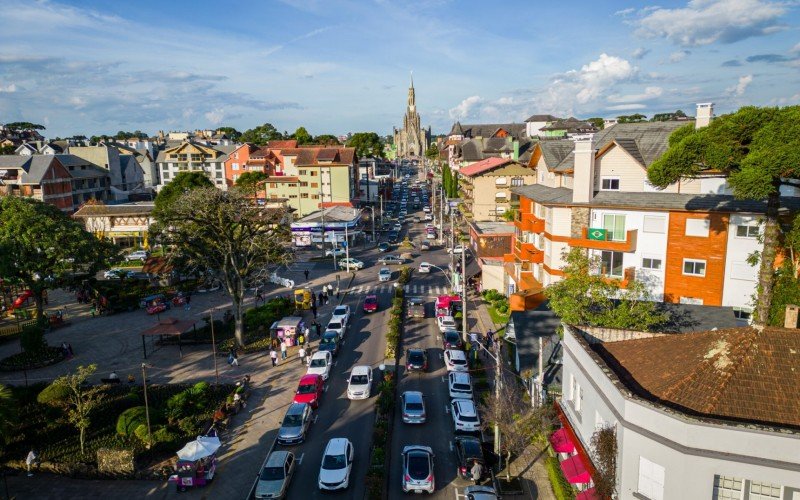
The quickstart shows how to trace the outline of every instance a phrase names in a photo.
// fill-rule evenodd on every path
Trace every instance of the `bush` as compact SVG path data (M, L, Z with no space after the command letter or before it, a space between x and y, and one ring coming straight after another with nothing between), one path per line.
M146 425L147 421L146 408L143 406L135 406L124 411L118 416L116 427L117 434L126 437L130 437L134 436L137 429L140 425Z
M545 460L545 464L553 492L558 500L570 500L575 498L574 491L572 487L564 477L559 465L559 461L554 457L549 457Z
M376 445L373 450L372 459L372 465L383 465L385 462L385 451L383 447Z
M23 352L17 353L0 360L0 371L18 371L18 370L39 368L59 362L64 359L64 354L60 347L46 346L38 352Z
M206 419L201 416L197 415L193 415L181 419L178 423L178 428L186 435L191 436L200 434L203 430L203 425Z
M146 423L140 424L134 429L134 436L142 443L148 443L148 429ZM152 434L152 428L151 431ZM152 435L151 438L152 440Z
M43 351L47 344L46 340L44 338L44 331L41 327L34 325L30 325L23 328L20 337L20 344L23 351L29 354L34 354Z
M69 394L69 389L63 385L55 384L50 384L37 395L36 399L39 403L53 406L57 406L59 402L63 401Z

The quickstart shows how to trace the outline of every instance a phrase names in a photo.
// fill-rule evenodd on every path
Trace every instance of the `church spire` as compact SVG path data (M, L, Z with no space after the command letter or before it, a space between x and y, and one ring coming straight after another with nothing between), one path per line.
M408 92L408 111L414 113L415 111L415 92L413 84L413 70L411 74L410 86Z

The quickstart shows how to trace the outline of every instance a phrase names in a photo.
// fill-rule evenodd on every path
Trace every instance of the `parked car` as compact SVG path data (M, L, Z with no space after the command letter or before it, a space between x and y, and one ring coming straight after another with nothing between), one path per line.
M403 263L405 261L401 257L393 255L387 255L378 259L378 263L385 265L398 265Z
M422 493L424 492L432 494L435 490L434 463L434 455L432 449L426 446L413 445L409 446L405 446L402 453L403 461L402 488L404 492Z
M467 500L498 500L499 497L493 488L489 486L477 485L466 486L464 490L464 495Z
M402 224L398 222L399 223L395 223L393 227L393 230L399 232L402 230Z
M461 431L472 432L480 430L480 421L475 404L472 400L462 399L455 399L451 401L451 413L454 425L455 431Z
M433 219L433 217L431 213L426 213L423 219L426 221L432 221Z
M438 316L437 319L437 325L441 333L447 330L456 330L456 322L452 316Z
M290 445L302 443L305 439L308 429L312 422L313 414L311 407L308 403L292 403L288 407L277 436L277 442L282 445Z
M318 409L319 401L324 391L324 381L321 375L315 374L306 374L300 379L293 402L298 403L307 403L313 408Z
M382 252L387 252L390 248L390 247L389 243L385 242L381 242L378 246L379 251Z
M430 243L427 241L423 240L420 244L420 250L423 251L429 251L431 247Z
M463 344L460 332L454 329L452 330L446 330L442 332L443 340L443 350L452 349L463 349Z
M351 312L349 305L339 305L334 308L331 314L331 321L339 320L346 325L349 321Z
M418 272L421 273L430 273L431 271L431 264L427 262L423 262L419 265Z
M391 280L392 275L392 271L388 268L381 268L378 274L379 282L387 282Z
M477 438L472 436L457 435L454 439L454 452L456 456L457 470L459 476L463 479L479 482L484 474L475 479L472 474L472 467L476 461L482 465L482 470L486 473L486 462L484 458L481 441Z
M359 269L363 269L365 264L361 261L353 258L346 258L339 261L339 267L344 270Z
M254 495L256 499L283 499L286 495L290 483L294 473L296 464L294 454L288 451L276 450L269 455L259 476Z
M463 245L456 245L456 246L450 249L448 249L448 253L452 253L458 255L459 255L465 251L465 246Z
M125 256L125 261L145 260L147 259L149 254L147 251L143 250L138 250L140 251L135 251L130 253Z
M338 333L341 340L345 335L345 331L347 327L346 323L345 323L338 319L330 320L326 328L326 332L329 331L334 331Z
M333 362L332 355L330 352L324 351L317 351L312 356L307 369L307 374L316 374L321 375L324 380L328 379L330 374Z
M461 371L463 372L468 371L468 364L466 354L461 350L448 349L444 351L444 359L447 371L449 372L454 371Z
M407 297L406 300L407 318L425 318L425 312L424 299L421 297Z
M132 271L127 271L117 268L116 268L105 271L103 274L104 279L115 279L128 278L128 279L136 277L136 273Z
M351 400L366 399L370 398L372 385L372 370L370 366L360 365L352 368L349 380L348 379L347 397Z
M348 488L354 457L353 446L349 439L343 438L334 438L329 441L326 447L322 457L318 479L318 488L321 490L335 490Z
M320 342L317 350L330 352L333 356L337 355L340 347L340 343L341 339L337 331L333 330L326 330L320 338Z
M431 208L427 205L423 207L423 212L427 213L426 214L431 212Z
M473 399L473 393L471 379L470 375L466 372L457 372L453 371L448 373L448 383L449 395L451 399Z
M426 415L424 397L422 393L418 391L404 391L401 397L401 402L402 422L409 424L421 424L426 422Z
M363 308L364 312L369 313L378 311L378 299L377 295L368 295L365 299L363 304Z
M345 256L346 254L346 250L342 248L338 248L334 249L330 249L325 252L325 256L326 256L330 257L335 255L336 257Z
M393 231L392 231L388 233L387 238L389 243L396 243L399 235L398 234L397 232Z
M435 231L431 231L433 232L427 232L426 235L426 239L429 239L432 240L437 238Z
M427 371L428 365L427 351L423 349L413 348L407 350L406 357L406 367L407 371Z

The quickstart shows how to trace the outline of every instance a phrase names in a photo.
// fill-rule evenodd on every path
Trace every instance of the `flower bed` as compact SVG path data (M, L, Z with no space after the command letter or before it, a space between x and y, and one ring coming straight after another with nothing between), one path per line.
M19 371L25 369L31 369L45 367L59 362L65 359L63 351L60 347L55 347L47 346L36 352L21 352L10 356L0 360L0 371Z

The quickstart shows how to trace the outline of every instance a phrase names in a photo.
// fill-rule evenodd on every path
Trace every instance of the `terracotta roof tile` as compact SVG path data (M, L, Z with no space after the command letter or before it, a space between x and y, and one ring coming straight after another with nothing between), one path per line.
M512 159L491 157L463 168L459 169L459 174L469 177L483 173L487 171L506 164L515 162Z

